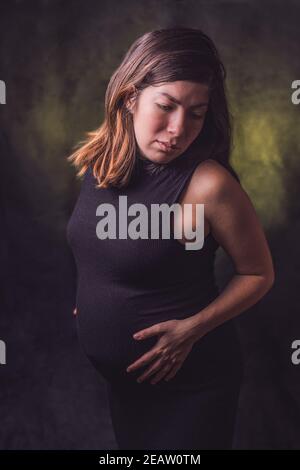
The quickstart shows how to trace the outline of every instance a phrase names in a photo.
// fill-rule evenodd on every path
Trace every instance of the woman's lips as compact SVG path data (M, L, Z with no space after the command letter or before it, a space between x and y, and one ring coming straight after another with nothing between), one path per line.
M158 146L159 144L160 149L166 152L170 152L176 149L178 149L178 147L173 147L162 142L158 141L157 140Z

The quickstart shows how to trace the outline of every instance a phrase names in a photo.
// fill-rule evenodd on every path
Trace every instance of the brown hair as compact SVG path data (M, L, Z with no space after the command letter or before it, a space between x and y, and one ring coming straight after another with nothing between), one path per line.
M92 164L94 176L98 179L99 187L106 188L110 186L122 187L128 184L135 163L136 153L136 143L133 125L132 116L126 105L127 100L137 96L146 87L174 81L187 80L198 82L208 85L210 90L210 99L204 125L200 133L194 142L201 136L201 141L207 139L214 144L211 157L229 168L229 159L231 144L231 127L224 82L226 77L226 72L212 41L207 35L197 29L176 27L148 32L141 36L132 44L121 63L112 76L108 85L105 96L105 114L104 121L100 127L94 131L87 133L87 138L81 145L68 159L78 170L78 177L82 176L90 165Z

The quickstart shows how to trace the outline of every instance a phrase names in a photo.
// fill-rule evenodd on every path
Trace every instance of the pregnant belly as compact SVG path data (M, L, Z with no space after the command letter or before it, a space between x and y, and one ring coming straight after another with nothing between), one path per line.
M169 320L186 318L196 313L210 301L185 302L181 305L179 301L174 308L169 308L162 298L158 299L158 303L144 295L142 303L139 296L127 296L122 296L122 291L116 292L109 290L101 289L96 296L84 296L79 293L77 300L77 327L79 340L86 355L104 378L110 381L120 381L130 384L150 365L148 365L128 374L126 368L148 351L157 343L158 336L153 337L138 341L133 338L134 333L149 326ZM179 380L205 381L210 376L216 374L225 374L235 369L234 365L239 365L240 357L240 352L232 325L228 323L217 328L195 343L177 376Z
M146 321L136 313L124 305L109 304L105 303L98 303L97 307L91 309L85 305L79 304L76 320L79 340L84 351L88 358L101 374L108 380L132 380L133 375L126 372L126 368L137 359L152 348L157 341L157 337L148 338L142 341L138 341L133 338L134 333L155 323L154 319L150 323Z

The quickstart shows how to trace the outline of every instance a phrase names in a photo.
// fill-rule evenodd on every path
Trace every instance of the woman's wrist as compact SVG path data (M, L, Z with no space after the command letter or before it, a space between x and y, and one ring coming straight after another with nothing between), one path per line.
M208 320L212 316L212 312L207 312L207 306L206 308L191 316L185 319L190 330L190 333L193 338L195 342L199 340L213 329L212 322Z
M192 338L195 343L207 333L205 326L201 320L197 317L198 314L192 315L194 316L189 317L184 320L186 322L190 337Z

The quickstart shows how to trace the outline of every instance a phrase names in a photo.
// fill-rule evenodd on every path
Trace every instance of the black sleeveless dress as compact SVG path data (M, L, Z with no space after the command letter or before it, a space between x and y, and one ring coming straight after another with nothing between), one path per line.
M129 185L125 188L95 189L97 182L90 167L85 174L79 196L67 228L67 237L73 252L77 269L76 319L79 338L84 352L106 381L113 427L119 449L214 449L231 447L240 386L243 372L240 347L232 320L226 322L197 341L175 376L169 382L162 380L152 386L149 378L140 384L135 381L150 365L127 374L126 368L156 344L158 336L138 341L131 336L142 329L167 320L185 318L197 313L219 295L214 275L214 260L218 244L211 234L206 236L203 247L199 250L188 250L173 236L169 239L143 239L119 238L100 240L96 234L96 226L100 219L95 213L99 204L108 203L114 206L118 216L119 196L127 196L127 206L136 203L143 203L151 212L151 204L176 203L200 160L192 152L186 151L167 165L161 165L142 158L137 151L135 166ZM136 217L128 217L128 222Z

